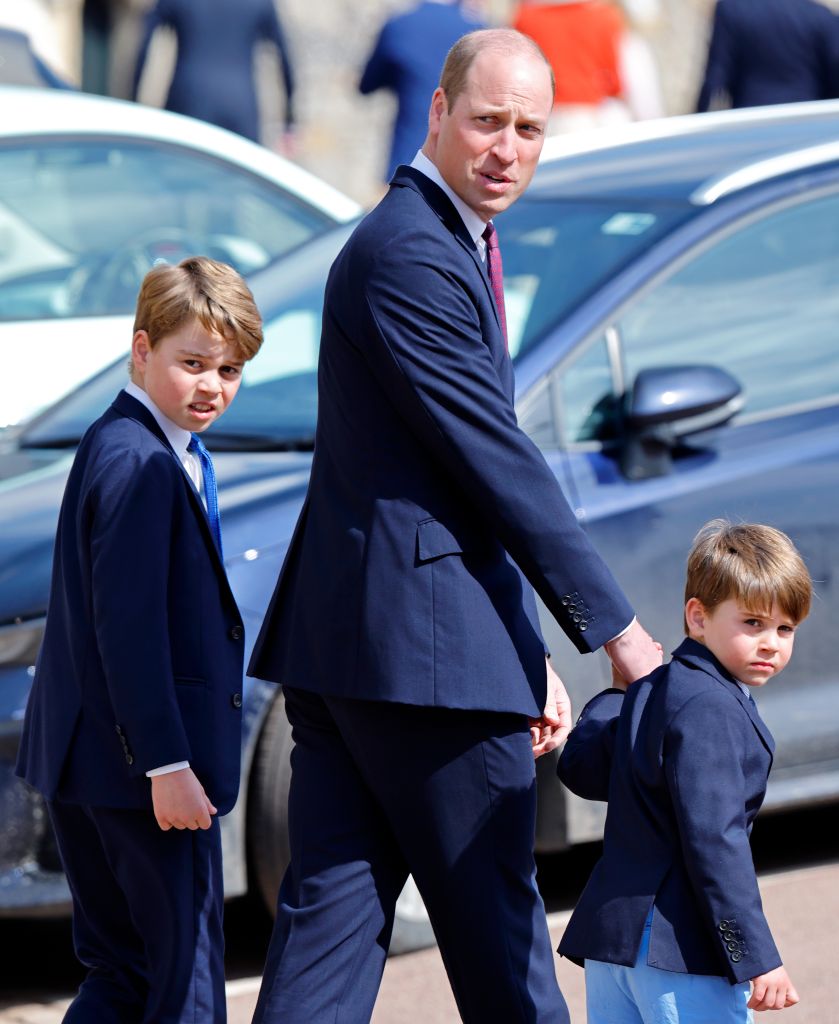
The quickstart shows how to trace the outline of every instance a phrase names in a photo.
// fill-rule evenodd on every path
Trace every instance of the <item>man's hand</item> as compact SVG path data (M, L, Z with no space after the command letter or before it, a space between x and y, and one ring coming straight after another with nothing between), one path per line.
M152 777L151 784L154 813L161 830L178 829L210 829L212 818L217 812L191 768L184 768L177 771Z
M752 979L752 994L747 1004L748 1008L758 1011L771 1010L778 1010L794 1005L799 1002L799 997L784 967L780 967Z
M605 645L606 651L614 666L613 680L620 679L626 686L662 665L663 658L661 645L654 641L638 621L634 620L630 627L620 636Z
M572 714L570 701L562 681L553 670L548 659L546 659L547 689L546 705L542 716L537 719L530 719L531 744L535 758L557 748L565 739L572 726Z

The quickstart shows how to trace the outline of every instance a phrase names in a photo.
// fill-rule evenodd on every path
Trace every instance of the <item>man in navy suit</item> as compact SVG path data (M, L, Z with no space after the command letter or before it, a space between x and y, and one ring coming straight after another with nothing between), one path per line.
M571 723L567 697L547 663L529 579L581 652L607 646L632 679L659 663L659 653L574 517L548 465L515 421L512 365L506 348L496 243L490 223L528 187L540 153L553 96L551 69L531 39L511 30L485 30L466 35L451 49L430 105L428 138L410 167L399 167L386 197L361 223L333 264L326 288L319 370L319 415L309 492L249 667L251 675L281 682L295 741L289 809L290 864L283 882L255 1020L359 1022L370 1018L382 972L399 892L410 872L425 901L462 1017L468 1021L567 1022L534 873L535 755L555 747Z
M64 1019L75 1024L222 1024L226 1020L223 957L221 844L217 816L232 809L239 787L244 629L222 565L213 465L197 436L226 410L238 390L243 365L262 344L261 322L249 290L232 267L197 257L149 271L139 293L132 350L132 380L82 438L69 476L60 513L44 639L27 708L17 772L45 796L72 896L74 944L88 972Z
M440 69L451 46L464 34L482 27L476 20L464 14L460 0L425 0L414 7L387 20L381 30L360 79L359 90L364 96L382 88L395 92L398 106L395 119L386 180L390 179L399 164L410 162L426 135L428 119L428 99L437 84Z
M839 95L836 61L839 56L839 22L833 13L816 0L717 0L706 68L696 109L703 113L722 100L736 108L831 98Z
M812 588L809 572L788 537L773 528L756 524L730 524L720 520L708 523L698 534L688 558L685 615L686 638L669 663L628 688L622 679L587 704L561 755L558 772L563 782L584 799L609 800L602 855L579 900L558 949L560 953L585 964L588 1024L663 1022L683 1024L747 1024L753 1010L781 1009L799 1001L764 918L749 843L750 830L764 797L775 744L750 695L781 672L791 657L796 626L809 612Z

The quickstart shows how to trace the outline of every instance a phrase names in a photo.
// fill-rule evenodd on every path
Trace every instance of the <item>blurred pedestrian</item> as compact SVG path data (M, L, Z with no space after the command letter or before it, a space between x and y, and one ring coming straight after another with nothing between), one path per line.
M548 129L550 133L580 130L628 120L630 115L626 106L621 70L623 45L627 30L623 14L616 5L605 0L530 0L521 5L514 16L513 27L532 38L542 49L553 69L556 82L554 105Z
M0 4L0 82L24 85L70 89L74 87L71 83L62 55L53 10L40 0L18 0L14 3Z
M723 106L744 107L830 98L839 94L836 64L839 21L833 13L816 0L717 0L706 68L697 104L699 112Z
M272 42L278 53L285 92L285 125L284 148L291 149L294 124L294 79L289 51L273 0L157 0L147 17L135 68L132 95L136 99L152 36L158 28L167 26L174 30L177 43L176 64L165 105L166 109L205 120L256 141L260 141L260 125L255 80L254 57L256 47L262 41Z
M386 180L390 178L398 165L409 163L424 140L427 131L429 98L437 85L446 54L459 37L482 26L474 16L466 13L460 0L424 0L413 8L386 21L381 30L362 75L358 87L363 96L383 88L395 93L398 105L395 119Z

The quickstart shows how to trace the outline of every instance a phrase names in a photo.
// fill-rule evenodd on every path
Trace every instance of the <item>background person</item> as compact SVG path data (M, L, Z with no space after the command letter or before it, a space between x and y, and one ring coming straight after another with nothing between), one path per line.
M327 1019L354 1024L369 1019L380 983L399 893L411 872L425 902L463 1020L567 1022L534 868L535 756L557 746L571 722L567 696L547 662L529 578L580 652L606 646L631 679L659 664L660 655L581 528L540 452L515 423L512 366L506 346L498 253L489 222L522 194L535 171L553 98L550 67L530 39L506 29L470 33L452 47L431 102L427 140L410 167L399 169L384 200L360 223L332 267L326 289L320 352L318 425L308 494L249 666L250 675L281 682L295 742L289 803L290 864L283 881L255 1021L287 1024Z

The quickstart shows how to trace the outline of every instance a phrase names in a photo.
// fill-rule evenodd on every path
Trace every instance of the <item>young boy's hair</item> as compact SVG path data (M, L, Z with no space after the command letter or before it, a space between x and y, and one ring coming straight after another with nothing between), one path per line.
M796 625L808 615L812 597L812 581L803 560L788 536L775 528L760 524L733 524L721 518L705 523L696 536L688 556L685 599L697 598L709 612L726 600L733 598L755 612L770 612L775 602Z
M153 267L144 277L138 296L133 332L146 331L152 348L163 338L191 320L198 320L205 330L235 344L246 361L258 353L263 340L262 321L251 292L240 275L230 265L205 257L188 257L176 265L162 264Z

